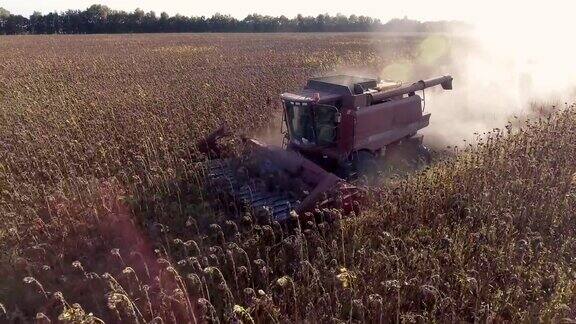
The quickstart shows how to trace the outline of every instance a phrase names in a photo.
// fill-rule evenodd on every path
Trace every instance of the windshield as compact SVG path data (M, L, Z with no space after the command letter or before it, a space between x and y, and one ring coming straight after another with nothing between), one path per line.
M298 144L313 144L315 140L312 112L309 105L307 103L293 102L289 102L285 102L286 110L286 117L291 136L293 140L297 141Z
M303 102L294 102L286 101L285 103L287 124L291 138L295 143L301 145L319 145L324 146L332 144L336 141L336 114L337 110L334 106L320 105L313 105Z

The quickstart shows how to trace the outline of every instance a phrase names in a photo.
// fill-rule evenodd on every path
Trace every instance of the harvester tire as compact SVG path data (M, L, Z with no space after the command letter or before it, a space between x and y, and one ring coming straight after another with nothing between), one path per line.
M402 149L402 155L404 155L405 161L414 168L418 169L423 168L431 164L432 159L430 150L422 144L411 143L409 142L404 144L405 145Z
M360 151L355 154L355 156L353 164L356 171L359 177L364 177L371 178L377 173L378 169L378 164L374 155L367 151Z
M426 165L430 165L432 161L432 158L430 150L424 145L420 144L416 149L417 155L420 161L426 164Z
M408 140L403 142L394 144L387 147L385 158L386 164L396 169L405 170L411 170L423 168L429 165L432 159L430 151L427 147L422 144L412 140Z

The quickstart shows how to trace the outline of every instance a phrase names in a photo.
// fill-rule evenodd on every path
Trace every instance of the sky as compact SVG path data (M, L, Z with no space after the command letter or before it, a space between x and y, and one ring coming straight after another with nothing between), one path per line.
M366 15L386 21L390 19L407 16L412 19L425 20L473 20L475 7L482 6L487 10L502 1L489 0L479 1L453 0L370 0L361 2L356 1L314 0L296 0L284 1L262 0L238 0L234 1L224 0L217 1L195 0L51 0L33 1L29 0L0 0L0 6L15 14L29 15L36 10L45 13L70 9L84 9L95 3L103 4L117 10L132 11L138 7L146 11L154 11L158 14L165 11L172 16L177 13L188 16L210 16L215 13L229 14L237 18L244 18L247 14L256 13L276 16L283 15L292 17L298 14L311 15L315 16L319 14L326 13L333 15L339 13L346 14Z

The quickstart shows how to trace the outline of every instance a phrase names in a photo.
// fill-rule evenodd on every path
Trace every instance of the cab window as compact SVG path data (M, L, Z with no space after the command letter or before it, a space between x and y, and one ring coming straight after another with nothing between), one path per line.
M336 141L337 131L337 125L336 118L338 111L334 106L324 105L314 105L314 115L315 123L318 145L324 146L333 145Z

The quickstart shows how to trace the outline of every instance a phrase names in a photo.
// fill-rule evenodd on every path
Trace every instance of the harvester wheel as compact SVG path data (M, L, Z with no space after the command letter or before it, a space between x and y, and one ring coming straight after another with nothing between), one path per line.
M431 164L432 160L431 153L427 147L422 144L411 143L407 143L407 144L403 153L405 156L406 162L414 168L417 169L423 168Z
M427 165L431 164L432 160L432 158L430 150L424 145L420 144L416 149L417 155L420 161L426 164Z
M387 147L385 157L386 163L396 169L408 171L425 167L430 164L432 160L430 150L422 144L412 140L408 140L401 143L394 144Z
M359 177L366 177L370 179L377 173L378 169L378 164L374 155L367 151L358 151L355 155L353 162L354 167Z

